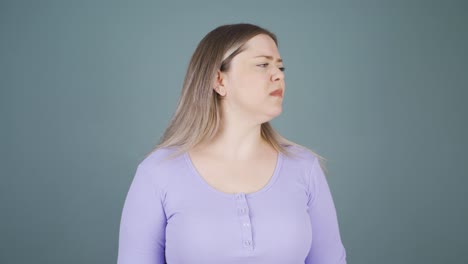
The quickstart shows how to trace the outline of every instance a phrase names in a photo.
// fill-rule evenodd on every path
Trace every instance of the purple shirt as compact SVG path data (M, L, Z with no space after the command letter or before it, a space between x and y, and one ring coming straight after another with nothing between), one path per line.
M299 158L288 157L282 153L279 154L273 176L263 188L253 193L242 193L230 194L222 192L212 187L198 174L187 152L171 160L161 160L176 149L162 148L152 153L139 164L124 203L120 225L118 255L118 264L251 264L346 264L346 252L341 240L335 207L327 181L316 157L308 151L292 145L290 149L299 154Z

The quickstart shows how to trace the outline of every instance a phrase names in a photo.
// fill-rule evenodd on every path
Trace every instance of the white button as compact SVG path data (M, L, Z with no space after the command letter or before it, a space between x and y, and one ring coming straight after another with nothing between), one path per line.
M245 227L249 227L251 225L248 223L244 223L243 226Z
M244 208L240 208L239 211L241 214L245 213L246 211L246 209Z

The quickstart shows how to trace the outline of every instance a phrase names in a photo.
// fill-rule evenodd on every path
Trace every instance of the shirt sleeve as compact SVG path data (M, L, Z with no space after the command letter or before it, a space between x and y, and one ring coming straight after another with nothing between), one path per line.
M308 202L309 214L312 227L312 241L310 250L305 262L305 264L346 264L346 252L341 240L336 212L332 196L325 176L318 159L315 159L309 177L310 182L309 187L309 198Z
M150 167L139 164L125 200L122 212L120 225L117 264L165 264L165 236L166 218L159 188L155 188L152 177L156 172Z

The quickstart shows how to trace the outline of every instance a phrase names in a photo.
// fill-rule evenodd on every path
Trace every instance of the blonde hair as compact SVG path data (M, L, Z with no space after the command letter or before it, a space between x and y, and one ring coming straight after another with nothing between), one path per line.
M187 151L202 141L212 139L218 131L221 119L220 96L212 87L218 69L225 72L230 70L231 60L238 54L245 50L244 44L253 37L259 34L265 34L271 37L278 47L277 35L265 29L255 25L245 23L221 25L210 32L201 40L193 54L187 69L181 93L175 113L159 142L146 156L148 156L159 148L176 147L177 149L170 157L179 155ZM268 121L261 125L261 137L275 149L289 156L294 155L285 147L292 146L299 146L309 151L323 163L325 159L316 153L300 145L288 140L275 131Z

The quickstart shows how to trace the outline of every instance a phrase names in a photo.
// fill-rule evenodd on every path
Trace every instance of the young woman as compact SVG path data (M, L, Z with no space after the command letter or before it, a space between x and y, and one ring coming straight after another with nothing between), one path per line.
M273 129L269 122L282 112L282 102L285 94L284 67L279 53L276 35L256 25L242 23L221 26L208 33L197 46L189 64L177 110L157 147L142 160L137 169L124 204L120 226L118 256L118 264L182 264L242 264L248 263L263 264L346 264L346 252L341 240L335 207L321 163L322 157L308 149L284 138Z

